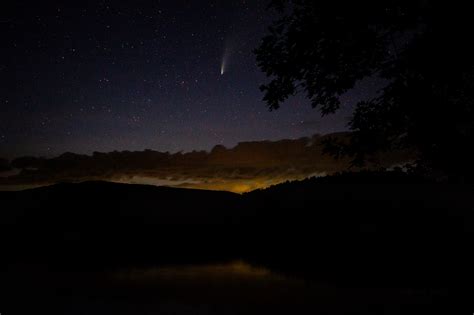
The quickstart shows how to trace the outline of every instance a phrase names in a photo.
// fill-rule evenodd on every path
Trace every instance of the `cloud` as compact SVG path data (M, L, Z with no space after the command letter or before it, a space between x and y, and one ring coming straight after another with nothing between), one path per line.
M226 190L240 193L280 183L289 180L297 180L316 175L322 176L347 169L350 162L346 159L337 160L323 153L322 141L328 136L316 136L290 140L242 142L230 149L218 144L209 152L204 151L180 152L174 154L149 150L132 152L128 151L103 153L95 152L90 156L71 153L66 153L51 159L28 157L17 158L10 163L13 167L21 170L18 174L7 178L0 179L0 186L46 185L61 182L77 182L89 180L104 180L120 182L218 190ZM332 135L341 138L347 137L346 132Z

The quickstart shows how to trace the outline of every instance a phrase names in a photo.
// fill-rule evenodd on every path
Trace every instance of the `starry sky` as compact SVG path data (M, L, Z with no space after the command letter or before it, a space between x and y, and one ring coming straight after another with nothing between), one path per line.
M259 85L266 82L265 75L259 70L253 53L274 17L267 9L267 1L256 0L248 1L187 1L179 0L137 1L86 1L65 3L49 1L34 5L19 1L1 11L0 20L2 47L0 54L0 156L8 158L27 155L52 157L65 152L89 154L94 151L133 150L149 149L172 152L211 149L216 143L231 147L242 141L294 138L345 130L348 117L355 102L373 91L370 81L342 96L343 108L336 114L324 118L301 96L290 99L281 109L269 112L262 99Z

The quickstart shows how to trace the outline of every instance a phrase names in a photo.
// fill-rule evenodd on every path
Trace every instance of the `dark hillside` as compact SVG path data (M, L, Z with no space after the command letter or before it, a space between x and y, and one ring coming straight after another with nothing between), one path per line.
M236 214L237 195L229 193L137 185L118 184L103 182L87 182L79 184L62 184L19 192L2 192L1 198L4 206L1 215L3 249L14 252L10 260L21 259L45 261L67 267L70 263L92 268L118 263L126 264L129 259L135 263L148 261L152 262L178 258L186 253L181 242L188 243L196 237L209 235L211 230L218 229L239 219ZM177 255L166 254L168 249ZM195 246L186 249L199 250ZM191 255L199 259L202 255Z
M253 224L255 230L266 230L260 240L266 251L273 251L280 259L272 259L271 264L283 264L280 268L287 268L297 261L299 271L321 277L321 273L346 280L353 278L357 281L393 281L403 285L408 283L422 285L443 285L461 282L472 276L470 266L472 262L470 250L474 239L474 195L471 187L427 181L423 179L396 173L372 173L346 174L278 185L265 190L252 192L244 196L245 202L258 213ZM315 269L314 265L320 265L323 269Z
M47 266L48 270L67 272L77 275L131 267L221 262L239 259L312 282L361 288L372 287L429 289L442 293L441 305L456 303L461 307L470 304L468 296L472 291L474 261L471 254L474 243L473 195L471 187L445 183L436 183L398 173L377 173L371 172L310 179L304 181L287 183L241 195L231 193L97 182L58 185L19 192L1 192L1 225L2 269L15 270L21 266ZM6 284L14 285L17 274L8 271L2 275Z

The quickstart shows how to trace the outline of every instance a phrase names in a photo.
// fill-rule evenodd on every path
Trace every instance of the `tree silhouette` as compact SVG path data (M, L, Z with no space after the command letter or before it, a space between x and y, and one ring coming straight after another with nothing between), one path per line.
M365 78L371 78L385 83L376 95L357 104L349 125L353 133L348 144L333 143L328 148L334 153L351 155L355 163L363 162L369 154L398 147L416 149L423 164L431 168L457 174L465 172L474 156L471 152L474 132L474 50L470 40L474 27L467 4L451 4L422 0L400 1L349 1L274 0L270 6L276 11L279 17L269 29L269 33L255 51L258 65L270 78L270 82L261 86L265 101L270 109L277 109L289 97L298 93L305 94L314 108L319 108L323 116L337 111L340 106L339 96L353 88L357 82Z

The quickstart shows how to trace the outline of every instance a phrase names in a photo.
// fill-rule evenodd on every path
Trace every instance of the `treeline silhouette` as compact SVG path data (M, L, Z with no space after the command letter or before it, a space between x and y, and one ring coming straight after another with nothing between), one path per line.
M318 255L319 264L340 254L350 260L343 263L347 268L361 260L367 264L373 259L386 259L388 264L400 259L409 268L414 268L418 262L433 259L430 264L435 265L446 258L460 264L473 231L472 202L474 198L470 187L446 183L435 183L420 177L399 173L361 172L290 182L245 194L241 196L232 193L98 182L87 182L79 184L63 184L17 192L2 192L2 248L11 252L6 262L22 258L45 260L54 264L68 264L80 257L81 265L90 267L131 262L158 263L169 260L241 257L265 261L266 252L273 257L296 262L300 271L304 259L308 259L310 269L314 265L310 258ZM427 270L424 264L419 271Z
M260 88L264 93L263 99L270 109L278 109L289 98L297 94L306 97L313 107L325 115L339 111L342 101L340 96L351 90L358 84L368 84L363 80L372 80L378 83L370 88L371 93L361 93L348 124L352 132L349 143L334 141L329 148L337 155L345 154L352 157L354 165L363 163L372 152L397 148L416 148L420 164L434 171L461 178L472 177L474 173L472 144L474 139L473 48L466 40L466 36L474 27L468 3L459 2L448 4L436 1L417 0L409 1L348 1L272 0L269 7L275 14L271 25L255 51L259 68L267 75L268 79Z
M472 253L474 228L472 187L444 182L435 182L400 172L359 172L286 183L242 195L225 192L206 191L101 182L86 182L79 184L63 184L17 192L1 192L2 207L0 232L3 270L11 270L24 265L45 265L52 270L79 272L99 272L129 267L218 262L240 259L310 281L321 281L338 285L358 287L391 287L443 289L450 293L443 298L460 303L469 303L466 295L472 293ZM15 282L14 272L4 284Z

